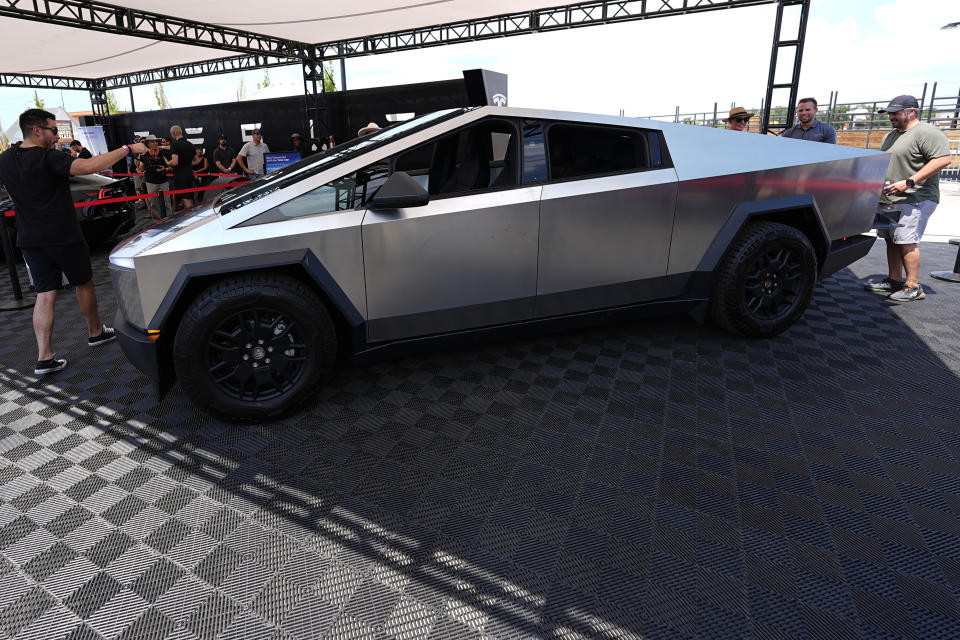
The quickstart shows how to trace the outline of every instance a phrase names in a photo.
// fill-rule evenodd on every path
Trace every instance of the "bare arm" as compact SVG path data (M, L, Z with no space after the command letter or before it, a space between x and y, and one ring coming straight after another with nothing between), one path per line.
M70 165L70 174L74 176L79 175L87 175L106 170L127 156L127 152L122 146L118 149L86 159L77 159ZM136 143L129 146L134 153L145 153L146 147L141 143Z
M951 161L951 155L947 155L939 158L934 158L929 161L917 172L912 177L915 182L921 182L934 175L949 165Z
M239 155L235 158L237 162L241 168L245 173L249 173L249 171L246 165L244 156L243 155Z
M948 155L937 158L931 159L915 173L911 177L917 184L934 175L950 164L951 160L951 156ZM883 190L889 195L898 195L906 192L908 188L905 180L901 180L888 186Z

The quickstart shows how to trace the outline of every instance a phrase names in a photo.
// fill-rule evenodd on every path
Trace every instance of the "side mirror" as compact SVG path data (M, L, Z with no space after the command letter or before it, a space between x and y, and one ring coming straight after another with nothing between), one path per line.
M368 208L374 210L391 209L422 206L426 205L430 199L429 193L415 180L404 171L395 171L383 184L368 204Z

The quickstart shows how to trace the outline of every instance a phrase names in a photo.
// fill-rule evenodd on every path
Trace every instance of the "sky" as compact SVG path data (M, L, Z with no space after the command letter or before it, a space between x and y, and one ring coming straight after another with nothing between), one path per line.
M484 68L508 74L510 106L645 116L703 112L725 111L735 104L757 109L765 95L776 9L774 4L525 35L346 60L347 89L351 89L461 78L463 69ZM936 81L938 96L960 94L960 28L940 30L944 24L960 21L959 0L812 0L798 92L826 104L834 91L840 103L886 100L905 92L920 96L926 82L928 95ZM248 98L257 98L256 84L263 80L264 70L164 83L169 103L179 107L234 101L242 78ZM33 107L33 90L0 88L0 126L7 129L24 109ZM302 95L300 66L270 69L271 95ZM41 90L39 94L47 107L63 105L68 111L91 109L86 92ZM156 108L152 85L132 90L137 111ZM120 109L131 109L128 89L116 91ZM789 81L789 67L782 63L776 82ZM796 32L796 22L789 13L783 30ZM788 95L785 90L772 101L783 105ZM340 64L335 62L338 86Z

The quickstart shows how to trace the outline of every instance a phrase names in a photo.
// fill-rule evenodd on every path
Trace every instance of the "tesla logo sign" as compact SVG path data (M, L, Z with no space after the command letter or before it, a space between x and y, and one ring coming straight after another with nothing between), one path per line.
M507 100L506 96L500 93L495 93L491 98L493 105L498 106L507 106Z

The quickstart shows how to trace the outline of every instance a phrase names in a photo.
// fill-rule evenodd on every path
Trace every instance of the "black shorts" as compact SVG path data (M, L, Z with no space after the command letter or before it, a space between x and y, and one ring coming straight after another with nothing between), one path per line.
M172 190L186 189L190 189L194 188L194 178L192 174L190 176L182 177L174 176ZM191 198L195 195L192 193L186 193L182 194L176 194L180 197Z
M30 271L36 292L39 293L59 289L62 283L62 274L66 275L70 284L74 286L82 285L93 279L88 247L85 242L72 243L74 244L44 247L25 247L21 248L24 259Z

